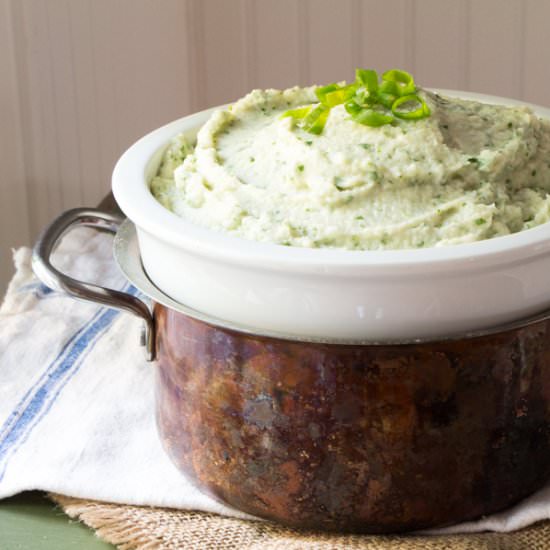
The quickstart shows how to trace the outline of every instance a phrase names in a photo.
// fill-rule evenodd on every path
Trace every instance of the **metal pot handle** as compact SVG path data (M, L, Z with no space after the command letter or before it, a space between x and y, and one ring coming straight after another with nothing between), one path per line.
M68 230L77 226L85 226L116 233L124 218L120 215L91 208L76 208L63 213L48 226L39 237L33 249L32 260L32 268L37 277L47 286L56 290L62 291L74 297L129 312L143 319L145 323L145 330L142 336L142 343L145 347L147 361L153 361L155 357L154 326L154 319L147 305L136 297L126 293L75 279L58 271L50 262L50 257L59 241Z

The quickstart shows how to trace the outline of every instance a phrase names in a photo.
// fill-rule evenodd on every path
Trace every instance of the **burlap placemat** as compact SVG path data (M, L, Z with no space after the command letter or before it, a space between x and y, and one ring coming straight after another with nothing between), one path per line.
M185 549L248 550L335 550L339 549L364 550L544 550L550 549L550 521L545 521L516 532L507 534L493 533L441 536L396 536L340 535L306 531L298 531L267 522L240 520L207 513L112 504L66 497L59 495L49 495L71 518L77 518L96 531L98 536L124 550Z

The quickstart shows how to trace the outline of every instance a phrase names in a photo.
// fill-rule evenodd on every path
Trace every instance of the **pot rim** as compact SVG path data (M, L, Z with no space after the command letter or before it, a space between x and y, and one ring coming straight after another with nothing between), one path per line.
M225 106L208 109L179 119L148 133L131 146L119 159L113 173L113 194L123 212L142 229L166 242L199 255L223 260L230 263L288 271L303 272L359 274L374 273L378 275L395 273L397 268L407 268L411 274L417 272L464 269L469 271L503 263L518 262L550 252L550 222L513 234L470 243L420 249L382 250L353 250L292 247L249 240L202 227L185 220L168 210L157 201L149 190L149 181L156 171L162 153L172 138L179 133L195 133L214 111ZM438 89L433 91L451 96L499 104L529 106L539 116L550 119L550 108L496 96L452 90Z

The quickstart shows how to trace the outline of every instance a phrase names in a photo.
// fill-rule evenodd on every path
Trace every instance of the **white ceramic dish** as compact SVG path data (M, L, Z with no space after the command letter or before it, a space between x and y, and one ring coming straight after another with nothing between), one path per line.
M210 315L253 328L313 338L374 341L434 337L495 326L542 310L550 306L550 223L545 224L513 235L449 247L393 251L355 251L294 248L245 240L193 225L164 208L150 193L148 183L157 170L164 150L171 138L182 131L192 137L215 109L210 109L175 121L150 133L131 146L118 161L113 174L113 193L121 209L136 226L143 265L152 282L174 300ZM445 94L500 104L520 104L514 100L479 94L441 90ZM540 117L550 118L550 109L531 105Z

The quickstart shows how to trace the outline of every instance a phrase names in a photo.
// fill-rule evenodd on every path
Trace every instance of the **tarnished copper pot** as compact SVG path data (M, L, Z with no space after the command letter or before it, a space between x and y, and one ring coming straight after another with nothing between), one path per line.
M417 529L471 519L506 508L539 487L550 476L550 320L496 334L432 343L402 345L336 345L290 341L242 334L199 321L159 304L155 309L157 329L157 418L163 444L174 462L198 487L241 510L291 525L344 531L391 532Z
M294 526L356 532L399 532L459 522L504 509L540 487L550 476L550 310L497 328L428 341L373 342L309 341L288 335L267 334L209 317L167 297L149 280L141 265L134 226L126 221L119 229L114 243L115 258L130 281L156 303L153 312L137 297L75 280L57 271L48 260L57 240L72 225L89 225L115 231L121 221L115 216L86 208L65 212L47 228L34 248L33 267L45 284L82 298L127 310L145 319L144 344L156 373L157 419L163 446L182 473L204 491L245 512Z

